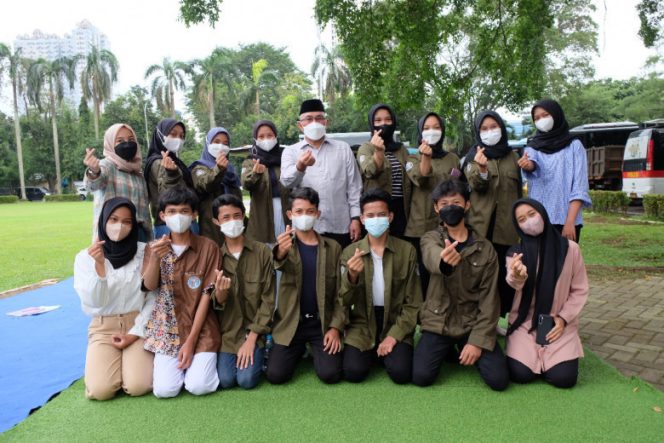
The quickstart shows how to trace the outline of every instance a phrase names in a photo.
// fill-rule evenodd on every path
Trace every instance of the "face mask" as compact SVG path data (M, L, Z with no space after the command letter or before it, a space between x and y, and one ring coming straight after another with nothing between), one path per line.
M375 130L380 130L380 136L386 143L390 143L394 141L394 133L396 128L396 124L392 124L388 125L383 125L375 127Z
M453 227L459 225L463 218L465 214L465 209L464 207L452 204L453 205L448 205L440 209L439 214L441 221L447 225Z
M163 143L166 149L170 152L177 154L181 148L183 144L183 140L179 138L175 137L171 137L169 136L165 138Z
M422 140L427 142L427 144L432 145L434 145L439 142L442 136L442 131L433 129L429 129L431 130L424 130L422 133Z
M317 217L310 215L302 215L300 216L296 216L292 217L292 225L296 230L303 231L310 231L313 227Z
M260 140L256 140L256 146L262 150L268 152L272 150L276 145L277 143L277 139L275 138L270 138L268 139Z
M208 147L208 151L215 159L219 159L220 155L227 156L230 151L230 147L226 145L222 144L209 144Z
M365 228L370 235L375 238L379 237L386 232L389 227L389 217L375 217L371 218L365 218L364 223Z
M109 239L115 242L118 242L126 238L129 234L131 232L132 226L118 222L116 223L106 223L106 233Z
M179 214L176 214L165 217L165 223L169 229L173 232L181 234L187 231L191 225L192 219L192 215Z
M326 131L326 127L320 123L314 121L314 122L310 123L303 128L304 134L308 139L315 141L321 140L325 135Z
M233 239L239 237L243 233L244 229L244 225L243 220L231 220L220 225L220 230L225 236Z
M553 128L554 122L553 118L549 116L550 117L544 117L535 122L535 125L538 130L542 132L548 132Z
M544 229L544 222L542 216L538 214L534 216L527 218L523 223L519 223L519 226L525 234L535 237L541 235Z
M502 137L502 132L500 128L497 128L485 131L480 132L480 138L483 144L487 146L494 146L499 142Z
M118 156L126 161L130 161L135 157L137 150L137 143L132 141L123 142L118 144L114 147L115 152Z

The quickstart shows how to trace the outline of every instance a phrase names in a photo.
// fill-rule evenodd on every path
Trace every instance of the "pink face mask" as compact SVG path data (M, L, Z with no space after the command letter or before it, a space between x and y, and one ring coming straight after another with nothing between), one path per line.
M541 235L544 229L544 222L540 214L537 214L528 218L523 222L518 224L519 226L525 234L535 237Z

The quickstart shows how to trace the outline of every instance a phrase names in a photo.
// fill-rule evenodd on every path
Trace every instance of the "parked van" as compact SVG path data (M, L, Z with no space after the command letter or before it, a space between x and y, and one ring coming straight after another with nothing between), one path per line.
M622 168L623 186L622 190L633 200L641 200L644 194L664 194L664 119L646 121L640 125L641 129L631 133L625 145L623 164Z

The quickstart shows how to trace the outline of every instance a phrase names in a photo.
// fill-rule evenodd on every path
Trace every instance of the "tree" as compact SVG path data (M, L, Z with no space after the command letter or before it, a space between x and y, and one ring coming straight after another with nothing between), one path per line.
M91 50L87 55L85 61L85 66L81 73L81 85L83 93L83 97L87 100L92 99L94 107L94 129L95 137L99 138L99 124L101 107L105 102L111 98L111 94L112 84L117 81L118 63L117 59L111 51L104 49L100 49L96 46L91 46Z
M61 193L62 180L60 168L60 159L57 120L57 110L56 105L59 105L62 101L64 93L64 83L66 80L71 90L73 89L76 75L75 72L75 67L78 61L78 57L62 57L52 61L48 61L41 58L31 64L28 73L28 82L27 82L30 100L41 110L41 97L44 89L48 90L48 102L50 109L52 127L53 145L55 164L56 179L55 188L57 194Z
M649 48L655 46L660 42L662 37L661 30L662 24L664 21L664 1L660 0L641 0L636 7L640 21L640 28L638 34L641 38L645 46Z
M21 56L21 48L15 48L13 52L4 44L0 44L0 66L7 66L12 88L14 119L14 134L16 145L21 199L26 200L24 164L23 155L21 131L18 109L18 96L24 88L25 78L27 73L26 69L27 63L25 59Z
M338 96L342 96L350 92L352 85L352 80L350 72L342 56L339 46L334 46L331 51L325 46L321 44L315 49L314 61L311 68L311 75L317 79L319 95L325 98L329 105L333 105Z
M155 64L148 67L145 73L145 79L161 72L161 75L155 75L151 85L151 93L157 103L157 107L163 112L169 114L172 118L176 118L175 102L175 90L183 90L185 87L185 82L184 75L188 72L189 68L185 63L177 61L172 62L169 58L164 58L161 65Z
M136 133L139 145L142 151L144 157L147 153L147 147L150 141L152 132L160 119L160 116L156 113L150 98L149 92L144 88L134 84L126 94L121 94L107 104L102 119L103 126L107 128L116 123L125 123L132 127Z
M237 75L237 70L231 59L233 52L225 48L216 48L208 57L190 62L188 71L192 77L193 85L193 94L207 111L209 119L209 127L216 127L215 108L216 100L215 91L219 82L229 86Z
M264 59L260 59L251 65L251 81L245 90L245 109L251 109L256 116L261 115L261 102L260 95L262 91L273 86L278 80L278 75L276 71L267 68L269 63Z
M201 23L207 18L209 24L213 29L219 17L219 10L223 0L180 0L180 19L184 22L187 27Z

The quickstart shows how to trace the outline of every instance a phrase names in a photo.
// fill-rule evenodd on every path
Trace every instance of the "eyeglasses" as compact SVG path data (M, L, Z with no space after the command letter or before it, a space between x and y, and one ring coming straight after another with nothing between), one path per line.
M322 115L319 115L314 117L310 116L305 117L298 120L302 123L307 124L311 123L314 121L320 123L326 120L326 116Z

